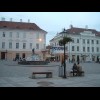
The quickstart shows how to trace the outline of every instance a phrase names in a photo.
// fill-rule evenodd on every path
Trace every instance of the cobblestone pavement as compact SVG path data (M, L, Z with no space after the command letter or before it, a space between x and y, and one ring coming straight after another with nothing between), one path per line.
M94 63L81 63L82 67L85 72L85 76L81 77L67 77L67 79L64 79L60 77L58 77L60 63L58 61L57 63L55 62L49 64L49 65L45 67L29 66L18 65L17 62L9 61L0 61L0 87L99 87L100 85L100 64ZM31 75L33 71L52 71L53 73L53 78L45 78L45 75L38 75L36 76L37 78L32 80ZM71 63L67 63L66 66L67 72L71 70L73 64Z

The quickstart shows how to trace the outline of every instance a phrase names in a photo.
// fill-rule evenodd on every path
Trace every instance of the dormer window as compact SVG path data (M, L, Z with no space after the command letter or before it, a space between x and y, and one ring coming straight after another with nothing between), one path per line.
M5 37L5 33L4 31L2 36Z

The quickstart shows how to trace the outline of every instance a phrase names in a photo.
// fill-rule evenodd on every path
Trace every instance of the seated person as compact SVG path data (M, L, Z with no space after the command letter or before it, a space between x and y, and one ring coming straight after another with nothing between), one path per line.
M77 71L77 66L75 62L72 69L73 71L73 75L74 77L74 73L78 72Z
M81 75L82 70L82 66L79 65L79 63L78 61L77 68L77 74L80 75Z

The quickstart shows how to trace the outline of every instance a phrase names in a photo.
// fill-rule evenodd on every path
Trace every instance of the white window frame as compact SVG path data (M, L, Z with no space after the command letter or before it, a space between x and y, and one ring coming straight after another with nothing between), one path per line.
M23 43L23 49L26 49L26 43Z
M36 43L36 49L39 49L39 43Z
M2 49L5 49L5 42L2 42Z
M12 49L12 42L9 42L9 49Z
M19 49L19 43L16 43L16 49Z
M9 35L10 38L12 38L12 32L10 32Z
M17 38L19 38L19 32L17 32L16 37Z
M30 43L30 49L32 49L32 43Z

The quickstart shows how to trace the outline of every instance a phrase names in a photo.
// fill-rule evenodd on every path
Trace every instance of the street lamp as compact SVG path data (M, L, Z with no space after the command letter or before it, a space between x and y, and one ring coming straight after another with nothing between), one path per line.
M65 47L66 43L64 43L64 74L63 78L67 78L66 75L66 61L65 58L66 60L65 51ZM64 32L64 36L63 39L64 41L65 35L65 28L63 32Z
M40 37L39 41L41 42L42 40Z
M64 29L62 33L64 34L63 39L60 40L59 43L60 46L64 46L64 63L63 61L64 67L64 74L63 78L67 78L66 75L66 65L65 58L66 60L65 53L65 45L69 42L73 41L72 40L71 38L66 36L65 38L65 33L67 33L65 29Z
M5 53L6 53L6 61L7 59L7 51L8 53L7 49Z

